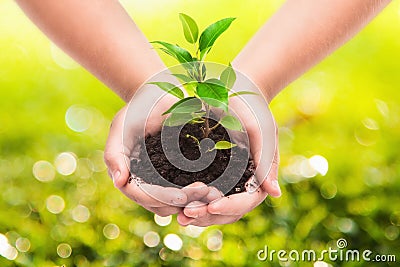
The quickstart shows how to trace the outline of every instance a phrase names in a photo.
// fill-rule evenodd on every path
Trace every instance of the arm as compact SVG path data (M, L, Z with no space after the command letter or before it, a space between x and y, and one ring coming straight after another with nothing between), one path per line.
M118 1L91 1L71 0L65 1L43 0L16 0L19 5L36 25L55 43L95 76L113 90L125 101L129 101L136 89L150 77L154 74L164 69L165 67L158 55Z
M338 48L351 38L365 26L391 1L389 0L322 0L318 1L308 0L288 0L281 8L254 36L236 58L233 63L234 67L246 74L257 84L269 102L286 86Z
M310 0L288 0L282 7L254 36L236 58L232 64L237 70L247 75L259 88L263 93L268 102L286 86L347 41L359 31L370 21L388 4L390 0L325 0L318 1ZM264 200L268 193L272 196L280 196L280 191L277 181L277 170L279 158L277 153L269 173L261 185L260 190L252 194L243 193L234 195L229 199L225 197L217 200L204 207L186 207L178 216L178 221L183 225L191 224L201 226L230 223L239 219L246 213L252 210ZM252 146L256 147L261 146L256 136L251 136ZM246 128L250 136L254 133L252 128Z
M156 73L166 68L145 37L130 18L118 1L91 1L71 0L65 1L43 0L17 0L17 2L26 13L44 33L66 52L119 95L127 103L139 86ZM104 158L108 168L108 172L114 183L124 194L145 208L160 215L167 215L179 212L181 208L175 205L186 203L187 197L184 191L176 189L165 189L158 186L146 185L146 191L142 190L145 185L128 184L129 172L125 161L130 155L125 154L127 150L122 141L122 136L126 107L124 107L113 120L104 153ZM156 199L145 193L150 191L157 193L158 198ZM142 122L139 118L131 123L140 126Z

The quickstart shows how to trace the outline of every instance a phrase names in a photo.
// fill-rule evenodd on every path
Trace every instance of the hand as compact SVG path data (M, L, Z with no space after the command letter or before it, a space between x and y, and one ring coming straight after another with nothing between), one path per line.
M279 197L281 193L278 182L278 174L279 156L277 142L277 130L271 133L271 129L268 130L270 134L267 134L268 129L263 129L263 125L256 120L247 105L238 98L230 100L230 104L233 109L238 111L237 114L242 121L249 137L251 154L256 163L257 170L255 175L257 179L253 177L252 183L261 184L259 188L253 192L245 192L224 197L219 198L211 202L207 205L197 201L188 204L184 209L179 212L177 219L181 225L187 225L206 226L218 224L227 224L235 222L257 206L265 199L268 194L274 197ZM275 143L275 152L272 159L268 157L270 153L266 153L262 150L270 143ZM259 101L250 104L253 110L265 110L266 102ZM271 142L271 139L275 139L275 142Z
M190 202L201 200L209 202L219 197L219 193L202 183L197 182L181 189L134 182L128 183L130 176L129 167L129 162L133 152L137 149L137 137L142 135L144 125L146 125L145 133L156 133L161 128L162 118L160 114L165 111L170 104L177 100L167 95L156 105L149 116L146 112L137 112L134 110L135 106L130 109L126 106L117 113L112 123L104 154L105 162L108 168L108 174L113 179L114 185L118 188L128 197L146 209L161 216L165 216L177 213L181 211L183 206ZM158 91L152 91L156 93L147 92L134 98L142 105L135 105L139 109L145 109L146 103L152 104L156 102L154 98L158 95ZM128 119L125 119L128 111L133 114L128 115ZM123 134L127 134L123 141ZM131 103L132 106L137 103Z
M181 191L181 190L173 188L166 188L159 186L135 183L136 182L128 183L128 181L130 174L127 163L129 162L130 155L128 154L130 150L125 148L123 142L122 137L124 126L124 120L127 109L127 105L116 114L111 126L109 136L106 144L104 156L105 162L108 168L108 174L113 179L114 185L122 191L126 196L145 208L161 216L165 216L179 212L182 209L177 205L186 203L187 199L186 194ZM157 200L145 192L152 192L159 196Z

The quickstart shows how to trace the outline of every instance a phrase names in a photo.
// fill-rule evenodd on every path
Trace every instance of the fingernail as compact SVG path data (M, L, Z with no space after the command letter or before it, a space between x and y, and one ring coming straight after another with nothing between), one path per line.
M199 217L200 216L196 213L191 214L187 214L185 213L186 216L190 218L194 218L195 219Z
M119 178L121 174L122 173L118 170L116 171L112 174L113 181L114 183L117 182L117 181Z

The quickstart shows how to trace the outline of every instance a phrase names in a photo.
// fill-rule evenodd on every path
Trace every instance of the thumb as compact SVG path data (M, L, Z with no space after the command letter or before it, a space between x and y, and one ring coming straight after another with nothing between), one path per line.
M271 167L271 168L266 179L264 179L263 184L262 182L261 186L267 193L273 197L280 197L282 193L278 182L278 174L279 158L279 154L278 149L276 149Z
M129 175L129 171L127 163L128 161L127 157L125 156L123 142L123 123L126 111L126 107L125 107L119 111L115 117L111 125L109 135L106 144L104 154L104 160L107 167L109 176L113 179L114 185L118 188L123 187L128 181Z
M254 139L258 144L263 144L259 146L255 154L255 159L257 167L255 174L258 184L261 184L261 187L270 195L274 197L278 197L281 195L281 191L278 180L279 155L278 134L278 128L272 116L270 124L271 123L273 127L270 127L275 131L268 130L270 131L264 130L261 135L258 136L252 140L254 143Z

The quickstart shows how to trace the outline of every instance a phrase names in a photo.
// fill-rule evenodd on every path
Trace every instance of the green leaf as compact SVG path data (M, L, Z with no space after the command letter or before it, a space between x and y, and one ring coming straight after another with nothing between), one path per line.
M195 89L197 85L198 82L196 80L189 76L184 74L171 74L181 80L182 84L182 85L185 89L189 97L190 96L195 96Z
M250 95L258 95L260 94L250 91L238 91L240 92L231 93L233 94L229 95L229 97L234 97L240 95L247 95L245 94Z
M240 122L236 117L229 115L227 115L220 120L220 124L226 128L230 129L231 130L240 131L242 130L242 126Z
M200 54L200 59L203 60L205 59L205 57L211 49L211 47L209 47L206 49L201 51Z
M188 42L193 44L196 43L196 42L198 38L198 27L195 21L189 16L185 14L181 13L180 12L179 17L181 21L184 33L185 38Z
M200 52L202 52L212 47L217 38L225 31L228 29L231 24L235 19L236 18L227 18L220 20L212 24L205 29L200 36L199 41L199 48Z
M231 143L228 141L220 141L215 144L215 145L211 150L211 151L215 149L220 150L233 148L234 147L238 145Z
M226 111L228 110L228 92L223 83L217 79L210 79L198 84L197 87L196 91L198 96L204 101L208 104L215 107L220 108Z
M181 63L186 63L194 61L190 53L185 49L179 46L171 44L166 42L158 41L154 41L150 43L153 43L158 44L163 46L165 48L161 48L161 50L165 52L169 55L175 58Z
M188 123L193 124L200 124L204 123L204 120L201 120L196 118L194 119L193 119Z
M180 100L174 104L166 111L161 115L164 115L170 113L187 113L191 114L192 112L196 112L201 110L202 109L202 105L201 100L195 97L189 97Z
M202 73L201 71L202 75L202 80L205 80L207 72L207 70L205 64L202 64Z
M188 96L192 97L196 95L195 91L198 83L197 81L192 81L194 82L184 83L183 86L185 89L188 95Z
M177 97L180 99L182 99L184 98L184 94L180 88L171 83L167 82L150 82L147 84L152 84L156 85L160 88L168 93Z
M191 121L192 119L192 118L191 114L185 113L173 113L175 114L171 114L164 122L164 125L172 127L173 126L177 126L185 124Z
M193 113L192 112L192 117L195 118L203 119L202 118L205 114L206 116L206 112L202 110L201 111Z
M231 65L230 63L229 66L221 73L220 80L225 84L228 89L228 90L232 89L236 80L236 74Z
M184 74L171 74L180 80L185 83L188 83L196 81L197 80L195 80L191 77L188 76Z

